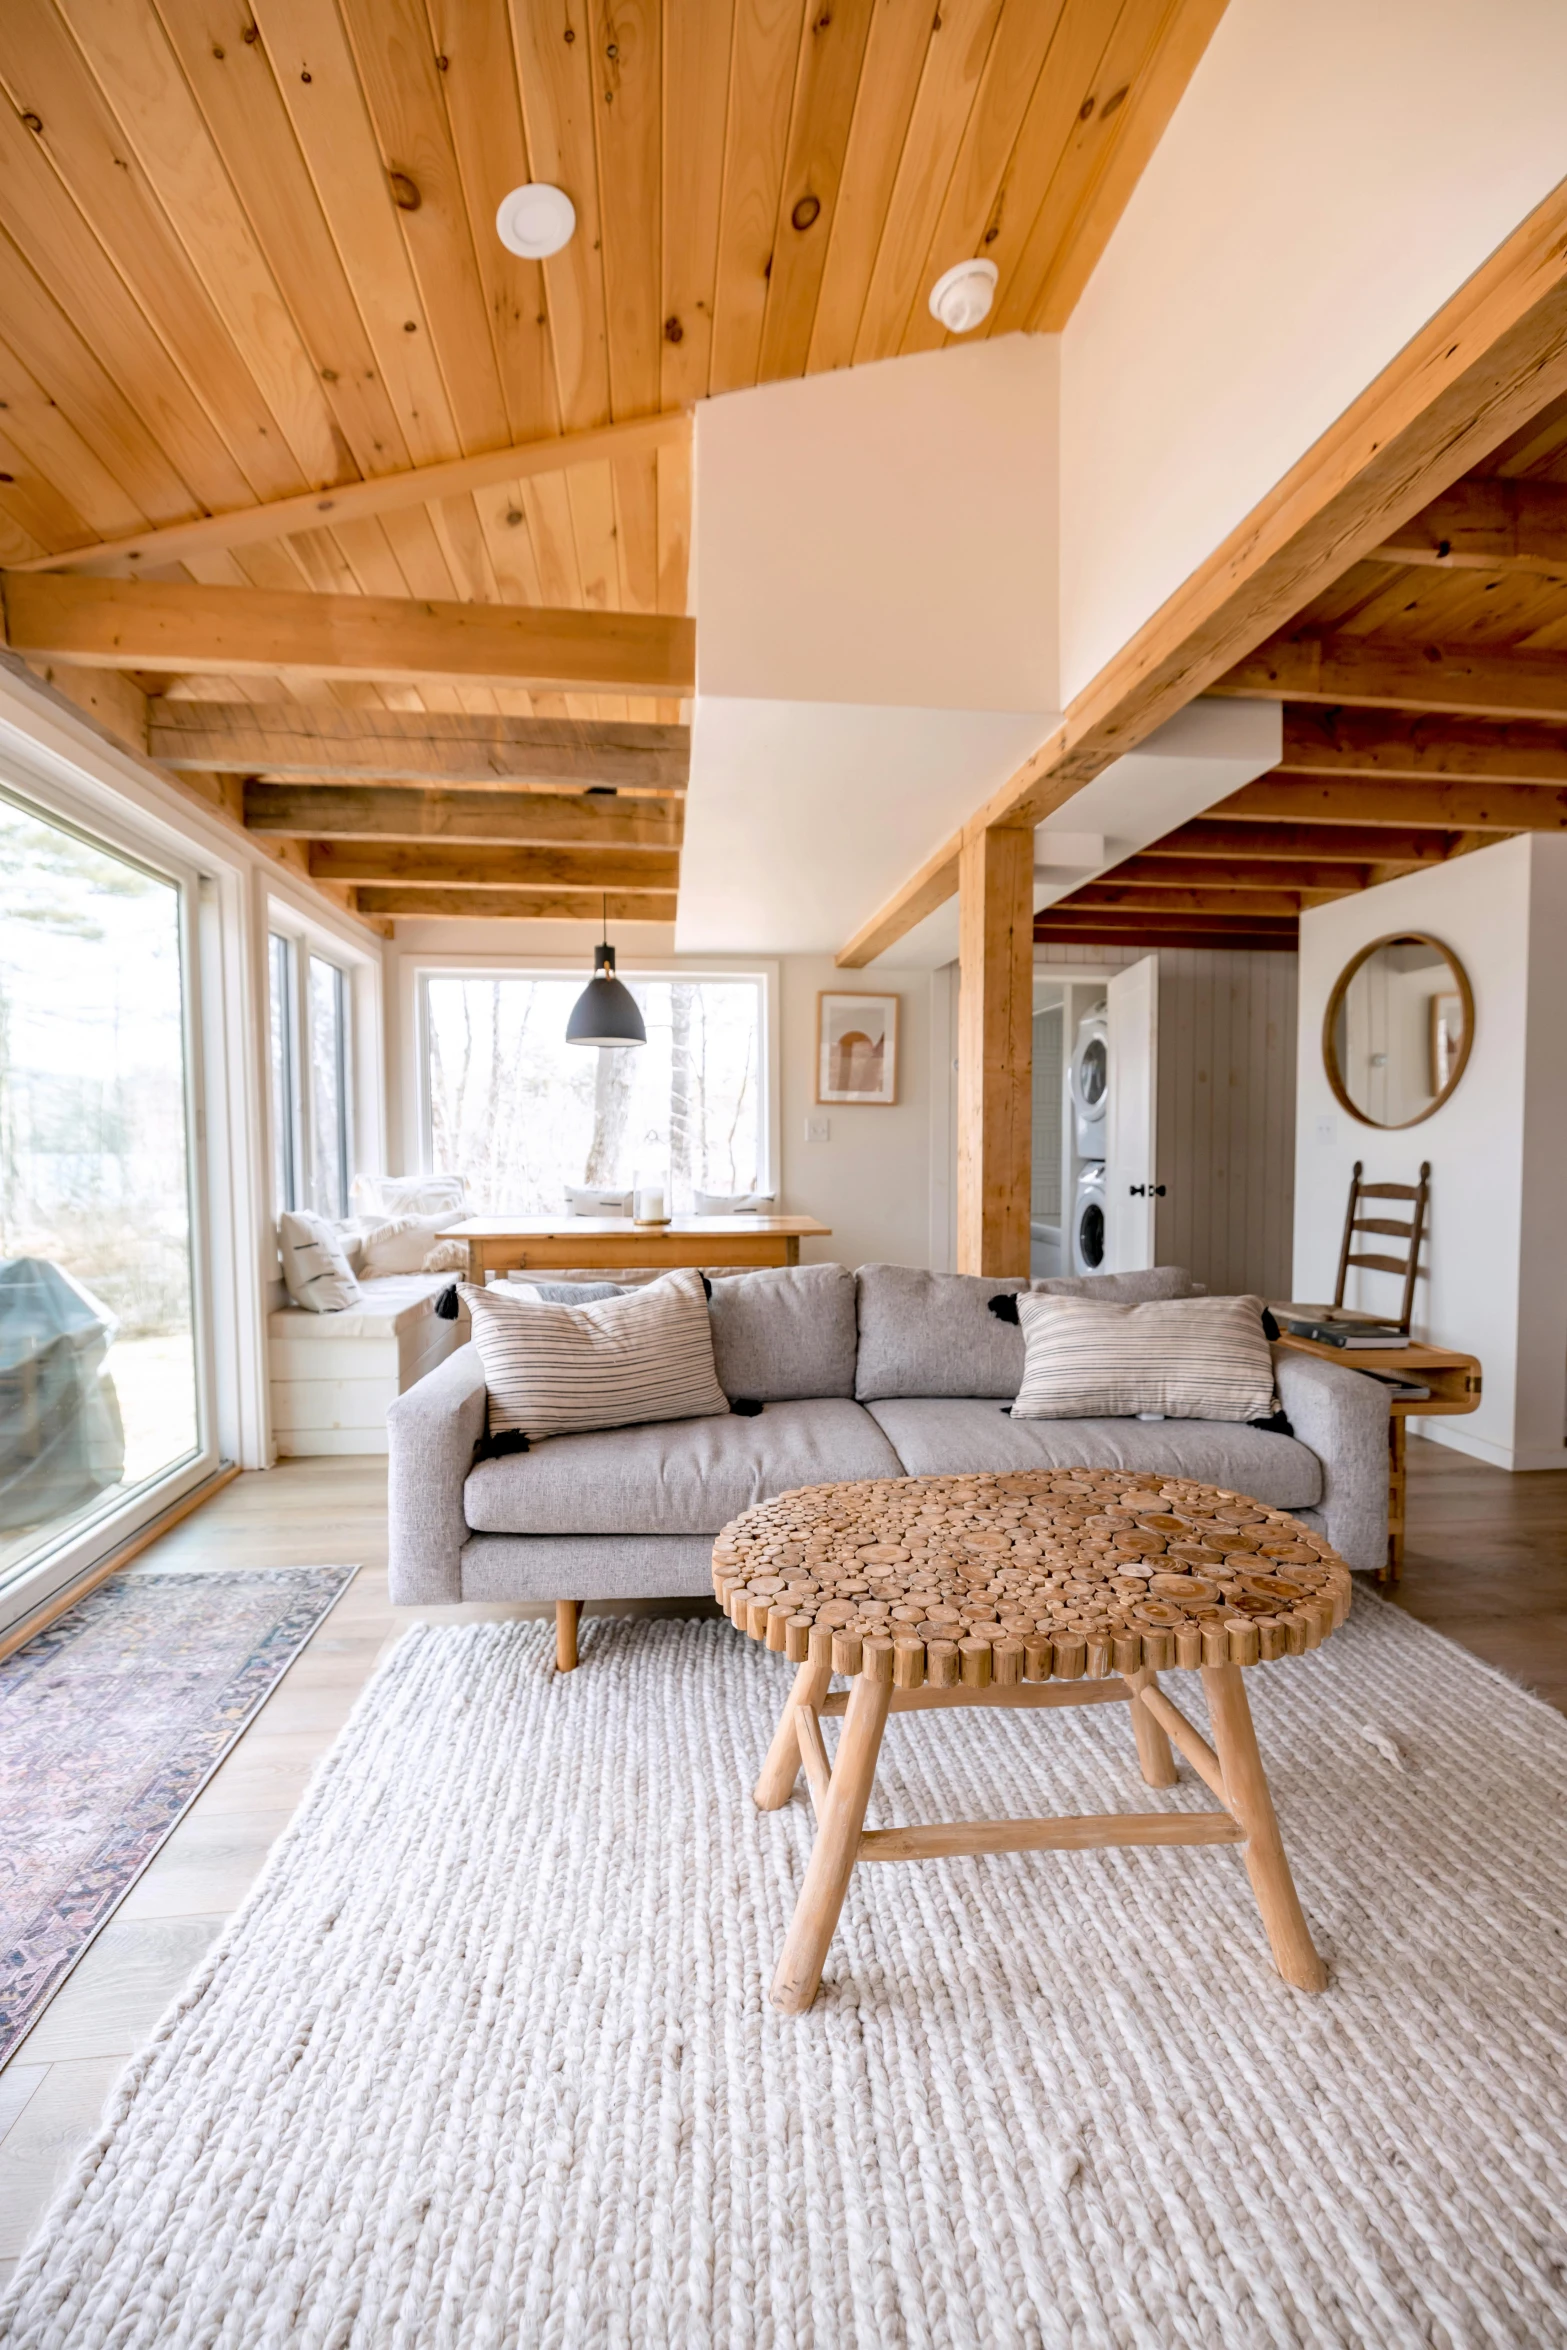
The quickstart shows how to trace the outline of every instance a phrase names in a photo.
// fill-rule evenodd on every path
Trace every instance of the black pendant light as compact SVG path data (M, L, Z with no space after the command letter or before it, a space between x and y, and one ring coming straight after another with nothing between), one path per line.
M645 1025L635 999L615 974L615 953L605 937L594 952L594 975L573 1006L566 1030L566 1042L582 1046L624 1047L646 1044ZM604 927L607 933L607 898Z

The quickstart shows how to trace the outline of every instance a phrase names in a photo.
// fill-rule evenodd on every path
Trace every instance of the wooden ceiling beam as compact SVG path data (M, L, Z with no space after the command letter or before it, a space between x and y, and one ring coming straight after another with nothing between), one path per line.
M1376 711L1286 704L1283 714L1283 741L1278 773L1311 775L1364 776L1381 779L1444 780L1567 784L1567 730L1526 723L1509 725L1443 715L1414 716Z
M1204 888L1157 889L1098 884L1061 902L1065 906L1098 913L1115 912L1177 916L1199 915L1222 921L1246 921L1257 917L1291 919L1297 916L1307 896L1342 896L1351 892L1305 893L1290 889L1227 890Z
M1567 791L1532 785L1397 783L1282 776L1271 772L1216 803L1210 814L1218 818L1321 825L1340 822L1354 826L1434 826L1450 832L1475 831L1497 834L1567 830Z
M1522 479L1472 478L1455 483L1376 547L1367 559L1388 564L1476 570L1495 575L1515 572L1567 576L1567 485Z
M695 688L695 624L687 618L646 613L568 610L113 579L79 578L0 571L7 642L22 653L68 664L161 672L357 680L414 685L454 682L555 691L637 692L679 697Z
M361 887L355 892L357 911L365 918L398 917L600 921L602 911L610 923L673 923L676 911L675 891L610 891L606 902L598 891L542 891L534 893L503 889L453 886L421 889L400 885Z
M687 726L340 708L321 704L226 704L156 697L147 707L146 748L165 767L237 774L269 781L328 777L347 782L432 783L478 787L601 785L662 793L684 792L689 774L690 732Z
M1336 895L1351 894L1367 886L1368 863L1297 858L1289 861L1237 858L1218 850L1211 856L1138 854L1122 862L1101 879L1137 889L1171 890L1192 887L1215 891L1271 890L1282 887Z
M1372 637L1279 636L1259 647L1209 686L1210 693L1227 697L1271 699L1509 719L1567 720L1567 655L1424 645Z
M675 850L681 842L683 803L649 798L491 790L474 792L323 785L280 785L247 782L242 786L244 820L250 832L322 840L441 841L483 845L555 846Z
M1298 909L1291 908L1284 914L1251 916L1184 913L1170 908L1107 907L1066 902L1038 913L1036 921L1068 927L1126 927L1151 935L1161 930L1202 928L1217 934L1238 929L1256 931L1285 928L1294 936L1298 923Z
M1194 819L1139 851L1139 860L1213 856L1276 863L1311 863L1321 860L1399 862L1414 866L1439 864L1448 858L1455 835L1450 831L1346 824L1231 820L1209 814Z
M1061 723L951 842L868 920L838 954L839 965L859 968L885 951L954 890L962 836L977 827L1040 822L1296 616L1314 597L1567 388L1567 185L1552 191L1071 702Z
M326 527L336 527L400 509L583 465L627 460L690 440L690 413L683 410L538 440L292 496L38 557L14 567L23 572L86 570L127 560L144 569Z
M1231 928L1215 931L1193 921L1178 927L1151 932L1132 921L1121 924L1087 923L1068 926L1050 924L1043 915L1036 920L1034 935L1037 946L1055 946L1069 952L1074 946L1139 946L1152 950L1195 948L1234 951L1298 951L1298 929L1296 925L1263 926L1253 930Z
M309 845L309 871L316 880L356 884L394 883L412 889L439 886L557 892L564 888L605 891L630 889L674 891L678 885L679 861L677 853L615 848L496 846L480 850L463 843L314 840Z

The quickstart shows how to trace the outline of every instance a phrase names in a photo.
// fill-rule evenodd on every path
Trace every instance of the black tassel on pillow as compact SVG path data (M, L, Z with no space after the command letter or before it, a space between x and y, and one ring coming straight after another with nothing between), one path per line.
M485 1435L474 1448L474 1463L529 1451L529 1440L523 1432L514 1430Z
M1266 1418L1257 1419L1247 1423L1253 1428L1261 1432L1274 1433L1289 1437L1294 1437L1293 1425L1283 1409L1279 1408Z
M1017 1293L1003 1293L991 1297L988 1301L988 1309L999 1321L1020 1327Z
M1275 1318L1266 1305L1263 1305L1261 1314L1264 1336L1270 1342L1277 1341L1280 1336L1280 1328Z
M755 1398L738 1397L729 1399L731 1414L750 1417L760 1416L764 1409L763 1403Z
M713 1287L711 1279L704 1272L700 1275L703 1285L705 1298L710 1301L713 1293Z
M457 1285L453 1283L440 1293L435 1301L434 1310L436 1316L446 1321L456 1321L460 1316L460 1303Z

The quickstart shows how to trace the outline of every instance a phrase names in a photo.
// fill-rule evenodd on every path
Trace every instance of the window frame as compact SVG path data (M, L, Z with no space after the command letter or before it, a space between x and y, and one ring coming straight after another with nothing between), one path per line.
M434 978L501 979L578 978L585 987L592 975L586 954L536 954L512 957L425 953L402 957L397 1003L400 1036L394 1072L400 1081L404 1171L433 1174L432 1106L428 1086L429 1047L428 982ZM780 1119L781 1081L778 962L764 958L640 956L632 949L617 955L618 975L624 980L682 978L747 981L759 987L763 1081L758 1104L760 1127L758 1189L777 1195L781 1186Z
M271 1045L275 944L284 947L288 998L284 1021L288 1126L282 1157L292 1196L272 1199L273 1219L285 1212L328 1213L330 1222L343 1222L350 1217L360 1121L356 1090L361 1055L357 1036L356 967L336 941L301 921L293 909L274 899L268 903L266 924L268 1124L268 1195L276 1192L278 1159ZM340 1057L337 1090L338 1141L342 1168L341 1203L329 1212L317 1207L312 1199L315 1138L314 1071L311 1046L311 965L317 961L335 972Z
M103 1496L0 1582L0 1632L36 1613L105 1557L113 1557L219 1468L210 1158L203 1020L211 881L196 862L176 853L127 811L77 803L76 794L43 786L16 758L0 755L0 801L148 874L176 892L181 988L181 1029L196 1435L194 1451L129 1491Z

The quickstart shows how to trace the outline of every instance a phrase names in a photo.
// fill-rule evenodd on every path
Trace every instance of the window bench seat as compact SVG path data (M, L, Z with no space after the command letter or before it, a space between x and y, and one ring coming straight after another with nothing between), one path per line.
M279 1456L387 1452L386 1414L391 1403L468 1339L471 1321L465 1307L456 1321L436 1316L435 1301L453 1283L453 1274L388 1275L362 1281L360 1302L342 1312L317 1314L290 1304L268 1315L268 1352L273 1434Z

